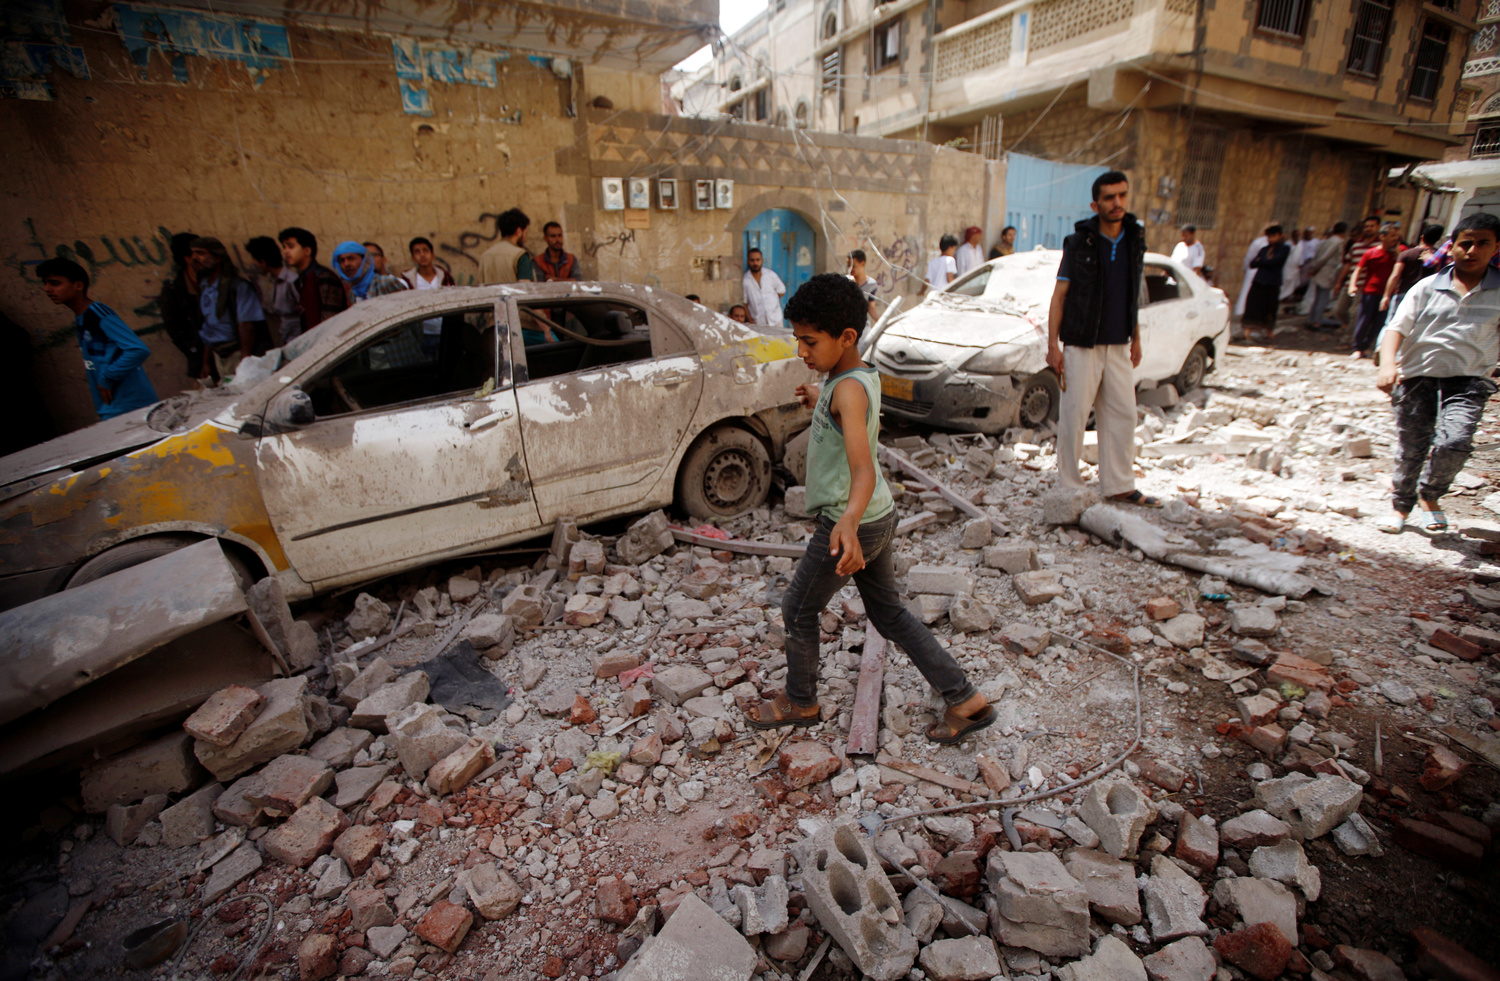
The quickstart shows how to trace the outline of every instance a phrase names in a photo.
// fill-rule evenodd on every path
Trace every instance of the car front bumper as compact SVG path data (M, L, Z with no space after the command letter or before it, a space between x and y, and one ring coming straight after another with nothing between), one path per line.
M882 409L894 416L935 426L995 435L1019 423L1019 389L1024 380L1008 375L987 375L953 369L947 365L914 367L898 365L877 355L874 359L882 384Z

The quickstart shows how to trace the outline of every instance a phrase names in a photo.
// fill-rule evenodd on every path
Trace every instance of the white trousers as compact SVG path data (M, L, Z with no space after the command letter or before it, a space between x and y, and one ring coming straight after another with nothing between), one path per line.
M1064 346L1064 370L1066 389L1061 396L1057 442L1059 480L1068 486L1084 486L1079 471L1084 434L1090 410L1094 412L1098 443L1100 490L1105 497L1128 493L1135 489L1133 466L1133 445L1136 422L1136 397L1129 343L1088 347Z

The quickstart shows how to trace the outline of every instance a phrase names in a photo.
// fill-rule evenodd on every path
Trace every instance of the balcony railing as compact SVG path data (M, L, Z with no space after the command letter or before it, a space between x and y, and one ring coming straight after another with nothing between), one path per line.
M1062 44L1125 23L1137 14L1156 7L1177 17L1193 17L1199 0L1017 0L944 31L936 37L936 82L965 77L974 72L1004 65L1018 67Z

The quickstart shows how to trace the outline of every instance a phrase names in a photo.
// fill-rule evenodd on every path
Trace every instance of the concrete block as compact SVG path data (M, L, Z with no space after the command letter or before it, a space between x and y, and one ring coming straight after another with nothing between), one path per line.
M1208 932L1208 926L1201 918L1206 906L1207 896L1197 882L1168 858L1158 854L1152 861L1150 878L1142 889L1145 900L1145 911L1150 922L1153 938L1157 941L1171 940L1190 935L1205 936Z
M1371 438L1363 436L1354 436L1346 439L1343 445L1343 449L1346 456L1352 458L1368 458L1373 456L1373 448Z
M183 729L194 737L219 747L228 747L248 727L258 714L265 700L259 692L242 685L232 685L214 693L183 722Z
M1093 849L1072 848L1065 855L1067 872L1086 889L1090 908L1105 921L1129 926L1139 923L1142 917L1138 888L1133 865Z
M990 907L991 933L1007 946L1025 947L1050 957L1079 957L1089 952L1089 897L1083 886L1071 876L1058 858L1051 852L1003 852L997 849L990 852L987 865L987 879L994 902Z
M964 549L978 549L989 545L993 537L993 525L987 517L971 518L962 528L960 542L960 547Z
M697 697L713 684L713 677L707 672L695 666L676 664L655 672L651 681L652 691L672 706L678 706L689 699Z
M552 604L540 586L533 584L524 584L511 590L500 603L501 612L505 615L512 617L515 624L522 629L538 627Z
M163 841L168 847L179 848L194 845L213 834L215 823L212 806L224 789L222 785L216 782L208 784L162 811L160 817L163 828Z
M968 569L950 566L916 565L909 570L906 577L906 583L910 592L955 596L972 594L972 575Z
M1251 876L1220 879L1214 886L1213 898L1220 907L1233 911L1247 925L1263 922L1273 922L1286 938L1295 945L1298 941L1297 900L1295 894L1280 882Z
M1019 621L1008 624L999 634L997 639L1008 653L1032 656L1040 654L1050 643L1051 635L1049 630Z
M374 736L367 730L344 727L334 730L314 743L308 750L308 757L322 761L336 770L349 766L358 754L373 742Z
M895 981L909 972L919 952L916 939L901 918L901 904L865 835L853 824L829 825L795 848L807 903L825 931L832 936L861 972L874 981Z
M1092 954L1077 961L1063 966L1057 973L1058 981L1147 981L1147 972L1141 960L1123 941L1112 935L1107 935L1099 939Z
M265 824L269 820L262 809L246 800L244 794L252 791L258 782L258 773L237 780L215 799L211 808L214 817L225 824L249 828Z
M574 627L585 627L594 626L602 622L608 614L609 602L605 597L578 593L568 598L564 606L563 622Z
M1265 807L1292 826L1294 836L1302 840L1311 840L1331 831L1357 811L1362 800L1362 789L1359 784L1345 778L1320 774L1317 779L1302 784L1292 791L1287 805L1280 811ZM1271 781L1266 781L1257 787L1257 797L1262 786Z
M203 779L203 772L194 756L194 738L186 732L176 732L145 743L85 767L81 774L81 792L86 812L103 813L112 804L137 802L155 794L176 794L192 789Z
M605 552L601 543L592 539L581 539L572 546L567 561L569 580L576 582L585 575L598 575L603 573L606 562Z
M271 640L282 653L293 672L310 668L319 659L319 649L316 634L310 625L293 617L279 579L271 575L257 582L245 593L247 604L266 631Z
M353 807L364 801L386 778L393 768L387 762L368 766L350 767L336 773L335 778L336 790L333 803L341 809Z
M1141 835L1146 827L1155 818L1155 810L1147 797L1129 781L1120 780L1111 782L1098 781L1091 786L1078 815L1099 836L1102 850L1116 858L1122 858L1135 853Z
M212 903L244 879L256 872L264 864L261 856L254 844L247 842L242 844L227 856L214 865L202 893L202 902L206 904Z
M427 773L427 786L437 796L445 796L463 788L487 767L494 763L496 757L494 747L488 740L471 736L466 742L435 763Z
M648 939L620 973L618 981L747 981L754 973L758 958L754 948L694 893L684 896L666 924L655 936Z
M1138 405L1151 405L1163 408L1171 408L1179 404L1181 398L1175 386L1170 383L1163 383L1152 389L1140 390L1136 396Z
M1003 541L983 549L983 562L985 566L1012 574L1037 570L1039 566L1036 556L1036 547L1033 543L1020 541Z
M1093 486L1077 487L1057 484L1042 497L1043 519L1049 525L1068 525L1077 524L1084 511L1102 501L1099 490Z
M1203 940L1197 937L1187 937L1172 943L1145 957L1143 963L1149 978L1153 981L1212 981L1217 972L1217 960Z
M748 937L760 934L777 934L787 929L789 922L788 908L789 889L785 879L777 875L769 875L760 886L753 887L737 883L732 892L733 899L741 914L741 932Z
M388 717L400 712L413 705L425 702L430 690L430 684L425 672L412 671L383 686L359 702L353 709L349 719L350 726L380 733L389 731Z
M1019 573L1012 576L1012 583L1019 598L1028 606L1039 605L1066 594L1066 588L1062 585L1060 576L1056 571L1045 570L1041 571Z
M1279 629L1279 621L1274 611L1260 606L1234 608L1230 613L1230 627L1235 634L1246 637L1259 638L1274 636Z
M360 593L356 598L351 612L346 618L346 626L351 637L356 641L378 637L387 629L391 619L391 610L387 604L368 593Z
M396 678L396 670L383 658L378 656L341 689L338 697L339 703L352 710L363 700Z
M1368 855L1374 857L1382 857L1384 850L1375 831L1363 817L1357 812L1350 815L1344 823L1335 828L1332 833L1335 844L1343 854L1351 856Z
M281 817L291 814L313 797L321 795L333 783L334 771L320 760L300 755L283 755L270 762L258 775L258 780L245 794L245 799L274 817Z
M950 623L954 631L974 633L989 630L993 623L994 617L990 610L977 600L968 596L957 596L947 610Z
M473 618L463 631L461 637L469 640L475 649L491 659L497 659L510 651L513 647L515 636L515 622L513 618L504 614L482 614Z
M1185 811L1179 821L1178 832L1175 844L1175 856L1207 872L1217 866L1219 859L1219 830L1211 821L1194 816L1191 812Z
M298 868L306 868L319 856L331 850L336 839L349 825L347 817L331 804L320 798L315 798L297 810L288 821L267 833L261 841L267 855Z
M952 604L953 597L945 594L916 594L910 598L906 604L907 608L924 624L932 624L946 615Z
M153 794L136 804L113 804L106 810L105 830L109 837L122 847L129 846L145 826L168 806L170 799L164 794Z
M1309 902L1317 901L1321 893L1321 874L1318 867L1309 862L1301 845L1296 841L1288 839L1275 844L1258 847L1251 854L1249 864L1252 874L1257 877L1296 887L1300 890ZM1295 933L1283 930L1287 937L1295 942Z
M806 505L806 486L793 486L786 489L783 502L784 509L788 517L799 518L805 518L810 516Z
M920 955L920 964L927 976L938 981L987 981L1001 972L998 949L994 940L986 936L972 936L936 941L923 948Z
M366 931L366 938L369 950L382 960L389 960L406 940L409 932L402 926L380 926L372 927Z
M1157 628L1164 639L1181 649L1188 649L1203 646L1206 624L1205 618L1196 614L1180 614L1158 623Z
M195 742L194 751L199 761L221 781L231 780L259 765L298 748L309 734L304 701L307 685L306 675L267 682L256 689L265 697L265 702L255 720L227 747L220 747L201 741Z
M513 879L493 862L485 862L474 866L462 874L465 888L474 906L486 920L497 920L506 917L517 909L523 896L522 890Z
M630 525L625 535L618 540L615 547L617 555L622 563L628 565L641 565L672 546L675 542L670 531L668 519L663 511L656 511L639 519Z
M445 724L443 720L446 714L436 706L424 703L413 705L389 717L390 743L408 776L420 781L432 766L467 742L467 732Z

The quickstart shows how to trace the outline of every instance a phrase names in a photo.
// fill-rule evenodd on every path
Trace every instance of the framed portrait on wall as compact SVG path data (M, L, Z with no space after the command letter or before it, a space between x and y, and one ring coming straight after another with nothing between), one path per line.
M674 210L678 209L677 184L677 179L657 179L657 187L658 207L663 210Z

